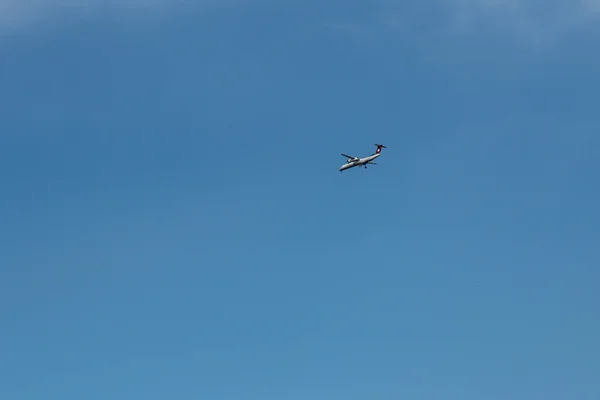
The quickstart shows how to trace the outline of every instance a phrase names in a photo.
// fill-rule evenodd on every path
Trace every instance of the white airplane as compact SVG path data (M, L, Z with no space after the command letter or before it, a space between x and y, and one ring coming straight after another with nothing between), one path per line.
M367 168L367 164L371 164L375 165L377 164L372 161L377 158L381 155L381 148L387 148L386 146L379 144L375 144L376 148L377 146L376 152L369 156L361 158L357 157L350 156L342 153L341 155L347 158L347 163L341 166L339 170L341 172L347 169L352 168L358 166L364 166L364 168Z

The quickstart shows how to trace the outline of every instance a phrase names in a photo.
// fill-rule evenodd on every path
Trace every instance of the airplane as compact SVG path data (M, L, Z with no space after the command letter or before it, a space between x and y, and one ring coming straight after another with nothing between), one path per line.
M339 170L341 172L347 169L352 168L358 166L364 166L366 169L368 164L377 165L372 161L381 156L381 148L387 148L386 146L379 144L375 144L376 148L377 146L376 152L369 156L361 158L357 157L350 156L342 153L341 155L347 158L347 163L341 166Z

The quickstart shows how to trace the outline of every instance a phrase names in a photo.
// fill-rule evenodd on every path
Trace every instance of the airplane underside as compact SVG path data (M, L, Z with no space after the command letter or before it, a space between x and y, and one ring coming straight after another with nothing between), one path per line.
M363 167L366 169L367 169L367 165L370 164L376 165L376 163L370 161L368 162L362 163L358 163L348 167L343 170L340 170L340 172L342 172L346 169L350 169L356 167Z

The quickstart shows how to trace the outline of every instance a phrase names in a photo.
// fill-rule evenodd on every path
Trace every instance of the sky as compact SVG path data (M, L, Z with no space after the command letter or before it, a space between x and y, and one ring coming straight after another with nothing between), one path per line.
M322 400L329 399L593 400L600 398L599 291L600 241L599 134L600 3L521 0L218 1L0 1L0 174L0 398L15 400L93 399ZM364 157L375 150L374 143L386 144L378 165L339 172L344 153Z

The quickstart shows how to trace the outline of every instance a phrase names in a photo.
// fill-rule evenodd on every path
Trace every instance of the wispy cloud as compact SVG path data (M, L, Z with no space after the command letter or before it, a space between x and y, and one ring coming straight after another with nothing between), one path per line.
M360 16L352 20L328 22L327 27L339 33L348 33L356 36L360 31L366 34L399 32L409 38L423 34L453 39L491 34L504 36L522 45L546 45L572 33L595 29L600 29L600 0L435 0L424 2L397 0L373 0L373 7L380 17L367 20Z
M569 1L543 0L449 0L444 4L450 18L450 22L453 27L458 28L456 32L471 33L487 30L513 35L516 40L524 40L530 43L544 43L558 38L562 35L587 27L587 23L591 22L596 23L600 13L600 0L573 0Z
M190 3L190 0L0 0L0 29L4 30L25 27L37 22L41 22L62 16L85 16L95 12L102 11L161 11L179 4Z

